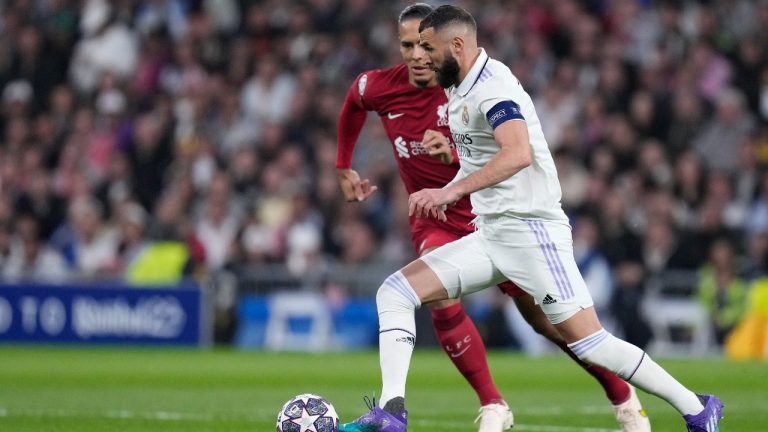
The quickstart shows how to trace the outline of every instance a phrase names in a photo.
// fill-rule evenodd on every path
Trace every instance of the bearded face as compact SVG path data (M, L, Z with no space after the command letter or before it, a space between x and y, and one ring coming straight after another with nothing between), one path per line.
M436 73L436 77L439 85L444 88L448 88L454 85L459 85L459 76L460 68L458 62L451 54L450 50L446 50L443 57L444 59L442 64L435 69Z

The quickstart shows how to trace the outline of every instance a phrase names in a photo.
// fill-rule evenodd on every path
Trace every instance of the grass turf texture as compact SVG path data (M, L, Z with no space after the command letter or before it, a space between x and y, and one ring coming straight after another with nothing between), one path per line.
M223 351L92 349L21 347L0 347L0 431L29 432L109 431L134 432L216 432L273 431L276 414L283 402L298 393L311 392L323 395L335 405L343 421L359 416L365 409L361 396L380 390L377 353L373 352L313 355ZM513 408L516 419L515 431L565 432L607 432L616 429L609 404L597 384L564 356L534 359L504 352L490 353L489 360L497 383ZM768 423L768 363L736 363L719 360L661 360L661 364L692 388L719 394L727 405L722 431L767 431ZM473 431L477 402L472 392L442 352L417 349L412 364L407 397L412 432ZM684 426L677 413L659 399L640 393L656 431L682 431Z

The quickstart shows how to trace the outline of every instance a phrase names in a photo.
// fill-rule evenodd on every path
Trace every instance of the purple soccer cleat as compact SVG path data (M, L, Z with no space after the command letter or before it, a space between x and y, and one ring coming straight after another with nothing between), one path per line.
M697 395L705 408L699 414L693 415L685 415L684 418L686 422L688 432L718 432L720 420L723 418L722 409L724 405L720 399L714 395Z
M406 432L407 428L407 411L403 410L400 416L396 416L391 414L376 405L375 401L365 397L364 399L370 411L352 422L339 425L338 432Z

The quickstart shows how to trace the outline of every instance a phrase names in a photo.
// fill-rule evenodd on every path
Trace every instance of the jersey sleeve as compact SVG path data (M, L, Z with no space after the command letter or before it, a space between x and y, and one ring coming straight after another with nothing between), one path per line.
M525 120L519 103L521 98L520 85L514 77L510 75L497 78L495 77L486 85L481 88L479 93L478 108L485 117L491 128L495 130L498 126L507 121L512 120Z
M367 74L362 74L353 82L348 91L340 113L337 129L337 152L336 167L340 169L350 169L351 165L355 146L366 120L369 109L366 105L363 96L367 81Z

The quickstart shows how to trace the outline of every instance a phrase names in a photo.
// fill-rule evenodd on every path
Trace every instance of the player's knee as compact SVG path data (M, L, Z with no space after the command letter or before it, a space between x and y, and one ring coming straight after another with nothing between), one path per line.
M447 309L452 308L457 306L454 305L460 305L462 302L458 299L448 299L444 300L436 301L427 303L428 308L433 312Z
M517 307L523 317L534 331L556 344L563 342L563 338L540 307L534 303L530 296L521 296L514 299Z
M617 338L603 329L578 341L567 345L572 352L578 356L582 361L602 367L615 373L620 377L626 379L632 376L638 364L642 359L644 352L639 348L635 346Z
M376 297L377 307L380 313L384 310L401 310L414 309L418 308L421 304L418 296L402 273L398 271L388 277L379 288Z
M564 339L554 326L546 317L547 316L542 315L536 319L529 322L532 327L536 332L555 344L559 344L565 341Z

